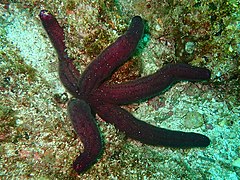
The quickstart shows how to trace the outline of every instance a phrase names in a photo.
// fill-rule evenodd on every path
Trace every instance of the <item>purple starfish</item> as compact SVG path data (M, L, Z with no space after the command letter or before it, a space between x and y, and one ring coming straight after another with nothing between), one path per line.
M74 162L73 167L79 174L85 171L96 162L102 151L103 147L101 136L94 117L96 112L101 118L110 123L114 124L117 128L128 136L145 144L163 146L184 148L195 147L207 147L210 143L209 138L201 134L189 132L173 131L153 126L135 118L132 114L118 106L128 104L144 99L149 98L156 95L174 83L182 80L195 81L210 80L210 72L208 69L195 67L185 64L171 64L164 67L151 75L121 84L108 85L105 81L113 72L116 68L120 66L130 58L136 48L144 30L144 25L141 17L137 16L133 17L132 21L129 28L125 34L121 36L111 45L104 50L86 69L81 76L73 64L73 60L69 58L66 52L66 47L64 41L64 32L53 15L42 9L39 15L43 25L51 41L57 52L59 60L59 75L62 83L67 90L75 97L68 102L68 113L74 128L81 140L84 146L84 152L80 154Z

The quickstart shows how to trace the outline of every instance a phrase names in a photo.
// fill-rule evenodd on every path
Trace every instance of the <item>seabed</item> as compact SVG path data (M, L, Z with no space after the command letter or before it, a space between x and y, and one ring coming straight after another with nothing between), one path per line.
M94 0L69 0L51 0L47 1L17 0L13 3L7 0L3 0L0 5L0 143L0 179L159 179L223 179L240 180L240 61L240 13L238 1L194 1L166 2L138 0L122 0L116 1ZM139 76L144 76L152 73L167 63L182 62L209 69L212 73L211 81L198 83L184 82L178 83L162 94L146 101L127 106L128 110L140 119L157 126L175 130L197 132L208 136L211 140L211 144L205 148L178 149L145 145L126 137L111 125L97 117L98 121L105 143L104 153L97 163L85 173L78 176L72 168L72 163L84 148L74 131L67 116L66 109L67 101L71 98L59 81L57 69L57 56L41 24L38 15L41 9L46 9L55 14L60 23L64 28L68 53L74 59L80 72L84 70L89 62L126 30L133 15L139 15L145 20L146 29L142 42L133 58L137 62L132 71Z

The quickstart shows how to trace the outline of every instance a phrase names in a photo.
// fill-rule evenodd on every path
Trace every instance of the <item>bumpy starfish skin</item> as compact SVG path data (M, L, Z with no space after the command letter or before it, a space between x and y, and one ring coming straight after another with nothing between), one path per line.
M117 39L113 44L108 47L93 61L92 62L83 73L79 81L79 86L81 93L82 96L85 97L90 94L92 90L98 88L104 80L110 76L114 70L128 60L129 58L133 53L136 48L137 45L142 36L144 27L141 17L137 16L135 16L132 20L131 24L129 28L125 34Z
M76 132L82 141L84 146L84 150L73 163L73 168L79 173L86 171L90 166L96 162L102 151L103 145L99 130L95 121L95 112L104 120L113 124L121 131L125 132L126 135L143 143L162 146L187 148L190 147L207 147L210 143L209 137L196 133L189 133L178 131L173 131L153 126L137 119L127 111L118 106L126 103L127 104L154 96L163 91L172 84L182 80L195 81L210 80L210 71L204 68L193 67L185 64L171 64L164 67L152 75L140 78L126 83L109 85L104 81L112 74L114 70L125 62L130 58L143 34L144 26L142 19L138 15L133 18L129 28L125 34L121 36L111 45L102 52L86 69L81 76L73 64L73 60L68 57L64 41L64 32L53 15L42 9L39 15L43 25L47 32L57 52L59 60L59 74L61 82L65 87L75 98L69 101L68 106L68 113Z
M169 64L159 70L155 73L151 75L144 77L128 82L120 84L109 85L105 84L102 85L92 93L92 99L100 99L105 102L121 105L128 104L144 99L149 98L157 94L162 91L163 91L171 85L181 80L196 81L206 80L210 78L210 71L204 68L200 68L191 66L186 64Z
M64 86L74 97L78 97L79 95L79 87L77 86L79 78L80 78L80 74L79 72L73 64L73 59L69 58L66 52L66 47L64 41L64 34L63 30L58 23L55 17L47 11L46 10L42 10L39 15L41 19L43 25L58 55L59 63L59 75L60 79Z
M114 124L120 131L124 132L127 136L131 138L139 141L146 144L153 145L158 145L172 147L179 147L183 148L190 147L204 147L209 145L209 140L207 137L197 133L193 133L189 132L189 133L178 131L173 131L151 125L143 121L141 121L136 118L131 114L125 110L116 105L112 104L104 103L100 103L100 105L93 108L97 111L97 114L107 122Z
M96 162L98 157L102 150L102 141L101 139L99 130L96 124L95 119L92 114L89 106L85 101L76 99L72 99L68 104L68 113L73 125L74 129L78 135L81 139L84 146L84 152L80 154L74 162L73 164L73 168L78 172L82 172L86 170L93 164Z

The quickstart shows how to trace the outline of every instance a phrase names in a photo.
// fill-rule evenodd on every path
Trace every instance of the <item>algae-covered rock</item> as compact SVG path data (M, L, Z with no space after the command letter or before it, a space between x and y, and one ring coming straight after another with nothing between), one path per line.
M204 122L203 115L198 112L191 111L193 112L188 112L186 116L185 117L184 122L184 126L187 128L197 128L202 126Z

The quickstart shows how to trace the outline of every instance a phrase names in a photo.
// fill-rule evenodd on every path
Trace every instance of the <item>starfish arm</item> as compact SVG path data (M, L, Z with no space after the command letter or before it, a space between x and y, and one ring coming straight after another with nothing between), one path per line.
M73 164L73 168L79 173L81 173L85 171L89 168L95 163L102 152L103 146L99 130L97 126L94 118L91 113L91 110L89 106L85 101L81 100L74 99L69 102L68 107L68 113L71 120L74 128L77 134L80 138L84 146L84 152L79 155L76 159Z
M188 132L174 131L161 128L148 124L136 118L131 114L125 110L116 105L108 104L105 103L100 106L95 106L96 111L101 118L110 123L114 124L116 128L123 132L129 137L133 139L137 140L145 144L154 145L173 147L187 148L194 147L204 147L209 146L210 142L209 138L203 135L196 133Z
M59 59L63 59L67 58L66 47L64 41L64 33L63 29L59 24L54 16L46 10L41 10L39 16L41 20L42 24L48 35L54 47L57 52Z
M64 41L64 33L63 29L59 24L54 16L46 10L41 10L39 16L43 25L43 26L47 33L58 55L59 63L59 76L61 81L64 86L74 97L78 97L79 95L79 89L77 85L80 74L73 63L73 59L69 58L66 52L66 47Z
M210 71L205 68L194 67L186 64L169 64L156 72L154 74L121 84L110 85L104 84L94 91L91 98L97 99L106 102L114 104L127 104L151 97L167 89L171 85L177 82L182 80L186 80L196 82L194 81L210 80Z
M132 21L129 28L125 34L120 37L112 44L103 51L87 68L82 75L79 81L79 88L81 89L81 93L83 97L85 97L89 95L92 90L97 88L103 81L111 75L114 70L128 60L128 59L133 53L138 43L142 36L144 28L144 25L142 20L140 16L135 16L132 20Z
M78 70L76 69L75 65L74 65L72 60L68 58L68 59L63 60L59 60L58 68L59 76L60 79L62 83L69 93L76 98L80 97L80 91L78 85L78 80L80 76L80 74Z

